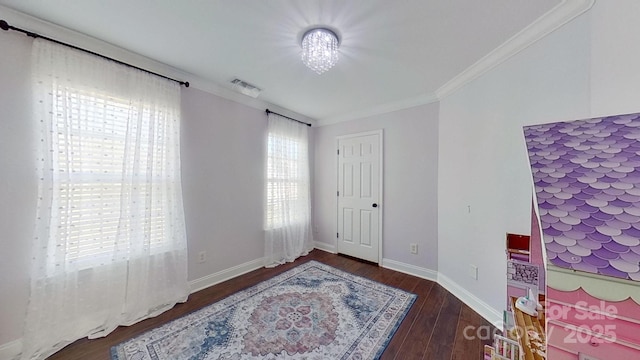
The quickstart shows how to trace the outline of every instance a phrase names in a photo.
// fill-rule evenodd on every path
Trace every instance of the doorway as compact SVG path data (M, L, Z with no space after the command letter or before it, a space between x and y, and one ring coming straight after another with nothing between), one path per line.
M376 263L381 263L382 247L382 169L383 161L382 130L346 135L337 137L338 174L337 185L337 225L337 252Z

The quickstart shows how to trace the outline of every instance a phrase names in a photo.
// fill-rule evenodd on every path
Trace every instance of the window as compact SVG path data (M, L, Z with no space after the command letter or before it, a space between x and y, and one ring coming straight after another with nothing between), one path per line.
M38 177L38 195L31 277L31 292L25 320L23 358L34 358L55 352L71 340L106 335L120 325L129 324L157 314L186 299L188 294L186 237L180 187L180 86L175 82L40 38L32 40L33 127L38 137L36 170Z
M148 246L157 249L162 248L164 215L158 203L136 204L138 200L147 198L149 186L131 183L126 184L127 171L137 171L154 182L159 182L163 179L153 179L153 172L148 163L164 152L161 139L151 139L151 122L149 110L115 97L101 95L67 87L58 87L53 103L55 128L57 133L52 134L54 152L52 164L59 174L53 176L54 194L60 214L58 219L57 234L52 234L57 241L57 248L65 253L66 263L77 262L80 268L93 266L111 258L120 237L124 236L128 238L138 236L135 232L146 232L142 237L148 238ZM135 224L135 217L124 216L138 206L149 206L150 216L142 216L139 224ZM137 134L140 150L133 152L125 152L129 132ZM150 156L146 156L152 140L161 143ZM135 170L125 169L123 160L138 163ZM142 121L128 121L138 118ZM123 201L130 198L131 202Z
M185 247L184 222L181 199L179 149L180 107L180 86L174 82L80 51L39 39L33 44L32 61L34 113L39 137L38 150L40 161L37 166L39 191L34 252L38 266L37 276L42 278L144 257L166 251L182 252Z
M297 138L273 134L269 134L268 139L267 184L267 204L266 219L267 229L279 228L290 222L300 222L304 220L302 212L296 211L303 199L305 185L306 181L302 172L300 161L302 156L306 156L306 152L300 152L303 146Z
M58 87L53 99L54 119L52 139L54 152L52 167L58 171L53 177L53 191L60 215L58 219L57 234L51 233L57 242L56 248L64 254L67 263L76 263L79 268L92 267L111 260L115 251L123 260L135 255L136 244L130 245L128 240L139 239L146 253L163 251L169 239L165 238L166 214L162 197L155 197L154 193L162 190L168 180L174 180L161 171L166 162L165 128L159 127L156 118L163 119L165 114L141 103L134 103L121 98L67 87ZM136 149L132 152L127 142L135 137ZM127 181L132 178L143 179L145 181Z
M310 185L308 141L309 134L307 127L289 119L273 113L268 114L268 130L266 156L265 187L265 266L272 266L293 260L313 248L313 243L311 231Z

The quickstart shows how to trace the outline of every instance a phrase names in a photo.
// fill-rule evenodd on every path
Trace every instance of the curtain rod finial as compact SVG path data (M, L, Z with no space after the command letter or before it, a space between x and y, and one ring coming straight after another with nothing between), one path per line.
M9 29L9 24L4 20L0 20L0 28L3 30L8 31Z

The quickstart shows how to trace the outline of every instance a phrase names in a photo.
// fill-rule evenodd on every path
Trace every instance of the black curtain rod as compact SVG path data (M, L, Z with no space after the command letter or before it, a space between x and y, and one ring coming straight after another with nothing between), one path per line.
M166 79L173 81L185 86L185 87L189 87L189 82L180 81L139 67L95 52L53 39L42 35L9 25L5 20L0 20L0 28L5 31L12 30L24 33L28 36L34 38L40 38L65 46L78 50L110 60L122 65L137 69Z
M299 123L304 124L310 127L312 126L312 124L301 121L298 120L281 114L271 111L268 109L264 110L266 111L267 115L271 113L275 114L280 116L291 120Z

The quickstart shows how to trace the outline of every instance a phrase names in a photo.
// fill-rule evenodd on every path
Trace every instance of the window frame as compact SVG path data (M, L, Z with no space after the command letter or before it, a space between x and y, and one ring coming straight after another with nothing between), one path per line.
M58 169L59 176L54 175L51 180L53 204L61 206L60 216L50 221L58 224L57 229L51 229L50 240L59 256L50 256L48 268L58 272L60 259L64 258L64 269L68 266L76 270L93 268L115 261L127 261L145 256L159 254L173 250L173 240L165 236L168 217L161 208L146 210L157 216L146 216L142 226L137 222L129 222L122 212L135 211L133 203L123 205L122 198L124 191L149 192L153 184L162 184L174 179L151 175L147 177L148 181L137 186L123 181L126 171L123 164L118 172L93 176L92 172L107 171L100 168L101 161L84 155L73 156L84 148L91 155L109 142L112 150L119 146L114 163L127 163L125 150L129 133L129 120L141 118L138 141L145 141L135 146L142 147L141 153L147 153L151 143L164 140L149 136L145 138L145 127L156 121L153 117L156 110L153 104L131 100L105 92L98 93L94 90L60 85L53 83L53 113L52 120L57 133L52 132L51 137L53 169ZM102 205L118 205L112 217L104 217L105 207L99 207L85 213L80 208L102 200L109 192L113 197L104 201ZM89 221L100 222L76 231L69 230L77 227L78 221L85 214ZM117 241L124 231L123 228L131 230L132 235L128 235L128 241ZM148 240L144 243L131 246L130 241L139 236ZM151 150L166 155L169 144L164 143L159 150ZM123 243L127 246L119 251L114 259L114 250ZM113 120L111 133L104 131L109 121ZM89 186L88 194L84 194L78 187ZM147 170L146 165L141 165L137 170ZM101 192L90 189L91 187L102 188ZM104 226L107 219L112 223ZM143 251L134 250L141 246ZM93 145L96 149L87 149ZM117 113L124 109L121 115ZM95 130L101 127L103 131ZM91 218L97 212L98 216ZM94 239L89 238L93 233Z
M272 207L276 204L281 204L285 202L295 202L296 205L303 201L305 196L304 184L306 183L305 179L299 168L300 157L309 155L303 153L303 140L292 136L269 133L267 140L266 202L265 221L265 230L273 230L283 228L290 225L301 224L305 222L304 216L296 216L295 206L289 208L285 215L284 211L276 212ZM273 169L272 162L274 158L291 164L287 169L290 175L296 173L296 177L276 176L271 175L279 169ZM273 192L270 186L272 183L284 184L295 193L292 197L290 191L287 197L275 198L270 198ZM278 137L281 142L280 147L288 146L294 149L286 152L286 154L294 154L294 157L276 156L281 154L274 154L276 145L272 142ZM280 214L289 217L290 221L286 221Z

